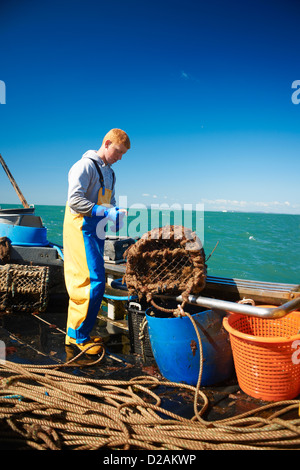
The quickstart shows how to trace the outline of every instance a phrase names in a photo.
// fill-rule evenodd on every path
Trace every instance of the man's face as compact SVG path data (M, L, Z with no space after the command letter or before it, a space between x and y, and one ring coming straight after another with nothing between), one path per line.
M126 153L128 149L122 144L117 144L110 142L112 141L107 141L105 144L105 159L107 164L111 165L122 159L122 156Z

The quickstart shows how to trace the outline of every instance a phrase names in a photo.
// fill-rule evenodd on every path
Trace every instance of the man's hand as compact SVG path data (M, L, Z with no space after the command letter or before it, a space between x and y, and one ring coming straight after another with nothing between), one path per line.
M95 205L92 210L92 217L99 217L107 219L112 222L113 222L114 225L110 227L112 232L116 232L120 230L123 226L124 224L123 220L126 215L127 217L127 210L125 209L119 209L119 207L112 207L110 208L105 206L99 205Z
M124 219L125 216L127 216L127 210L125 209L118 209L116 212L116 217L114 223L114 225L110 227L110 228L112 232L117 232L123 227L124 223L123 219ZM110 220L112 220L111 218ZM109 216L108 217L109 219Z

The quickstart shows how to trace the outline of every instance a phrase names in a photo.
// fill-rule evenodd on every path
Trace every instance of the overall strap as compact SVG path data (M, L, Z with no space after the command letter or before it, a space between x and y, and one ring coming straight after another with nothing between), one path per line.
M94 163L97 171L99 175L99 178L101 187L104 187L104 180L102 172L99 165L95 160L91 159ZM112 185L112 190L114 187L116 178L113 169L111 169L112 173L113 182Z
M111 167L113 181L112 186L112 190L114 187L116 178L115 175L114 171Z
M104 180L102 172L99 165L98 164L95 160L91 159L95 165L97 171L99 176L100 186L103 187L104 187Z

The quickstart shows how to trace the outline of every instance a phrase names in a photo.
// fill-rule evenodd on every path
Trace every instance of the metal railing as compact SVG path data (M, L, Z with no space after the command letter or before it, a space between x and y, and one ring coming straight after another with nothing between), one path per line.
M226 311L236 313L265 318L280 318L295 310L300 307L300 297L296 298L281 305L277 307L262 307L222 300L204 297L189 296L188 301L190 304L197 305L208 308L213 309L217 309ZM183 302L182 295L174 298L167 296L178 302Z
M280 318L297 309L300 308L300 296L286 302L281 305L272 307L257 306L249 304L229 301L213 298L190 295L188 298L188 303L194 305L199 305L199 306L211 309L217 309L229 312L242 314L264 318ZM183 302L183 299L181 295L176 297L162 294L158 294L154 297L162 298L166 300L174 300L179 303ZM112 282L110 287L125 291L127 290L127 286L121 283L121 279L117 279ZM121 300L125 300L124 296ZM128 298L129 301L132 298Z

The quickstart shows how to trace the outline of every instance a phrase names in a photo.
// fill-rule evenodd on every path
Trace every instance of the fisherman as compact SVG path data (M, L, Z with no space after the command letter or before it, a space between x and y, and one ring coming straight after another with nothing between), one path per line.
M65 341L67 345L74 344L81 350L87 350L87 354L97 354L102 350L101 337L89 337L93 328L100 308L105 288L104 249L105 231L103 235L103 227L112 222L111 230L117 232L123 225L123 220L127 210L116 207L115 190L115 174L111 166L121 159L130 147L130 141L127 133L120 129L112 129L106 134L98 151L90 150L83 154L82 158L73 165L69 172L68 179L68 199L66 205L63 232L64 258L64 273L66 286L69 296L69 302L67 324L67 332Z

